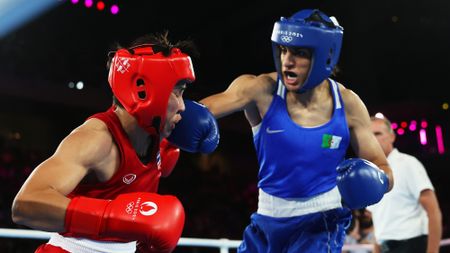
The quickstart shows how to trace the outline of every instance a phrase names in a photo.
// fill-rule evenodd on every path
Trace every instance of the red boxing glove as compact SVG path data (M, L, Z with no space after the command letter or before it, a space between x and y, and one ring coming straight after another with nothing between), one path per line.
M161 175L162 177L166 177L170 175L174 168L179 158L180 154L180 149L176 146L172 144L164 138L161 142L160 145L161 167Z
M106 200L82 197L77 197L73 198L68 207L66 213L65 221L66 235L70 236L104 240L141 241L146 244L151 252L172 252L176 246L183 229L185 217L184 209L180 201L175 196L164 196L153 193L138 192L119 195L115 200Z

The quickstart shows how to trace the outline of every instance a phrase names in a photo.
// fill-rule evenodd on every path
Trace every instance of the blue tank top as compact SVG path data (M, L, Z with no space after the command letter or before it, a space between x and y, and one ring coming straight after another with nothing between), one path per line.
M301 198L314 196L328 191L336 186L336 167L345 157L349 142L350 136L345 114L344 107L337 83L333 80L329 79L334 106L332 118L325 124L314 127L303 127L295 123L290 117L287 110L286 102L284 98L286 93L283 84L279 82L277 94L275 94L270 106L261 123L253 128L254 134L253 139L259 163L259 178L258 187L268 194L283 198Z

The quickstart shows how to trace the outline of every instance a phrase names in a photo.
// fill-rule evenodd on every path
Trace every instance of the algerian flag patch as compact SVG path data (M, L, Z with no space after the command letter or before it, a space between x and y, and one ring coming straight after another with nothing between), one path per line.
M324 134L322 138L322 143L321 147L324 148L335 149L339 148L339 145L342 139L342 137L328 134Z

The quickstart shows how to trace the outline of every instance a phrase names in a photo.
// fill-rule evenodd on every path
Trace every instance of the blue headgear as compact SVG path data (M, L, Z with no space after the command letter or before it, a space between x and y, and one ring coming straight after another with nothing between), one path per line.
M343 28L339 25L334 17L330 17L318 10L305 9L296 13L288 18L281 17L280 21L275 23L271 39L275 63L277 71L281 76L281 66L279 45L290 47L298 47L310 49L312 55L311 62L311 66L307 77L302 87L298 92L302 92L311 89L319 84L330 75L338 61L343 37Z

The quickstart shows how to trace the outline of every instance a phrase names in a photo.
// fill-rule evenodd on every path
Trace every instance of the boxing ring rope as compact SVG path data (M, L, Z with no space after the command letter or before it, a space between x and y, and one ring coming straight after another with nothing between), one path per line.
M234 249L238 247L241 242L240 240L218 239L211 239L189 238L181 238L178 243L178 246L188 247L190 246L216 248L220 249L220 253L228 253L230 249ZM52 233L43 231L23 229L12 229L0 228L0 238L9 238L30 239L45 240L49 239ZM344 245L343 250L357 250L364 249L368 250L373 251L373 245L369 244L355 244L350 245L346 244L348 245ZM450 245L450 238L446 239L442 239L440 243L441 247Z

